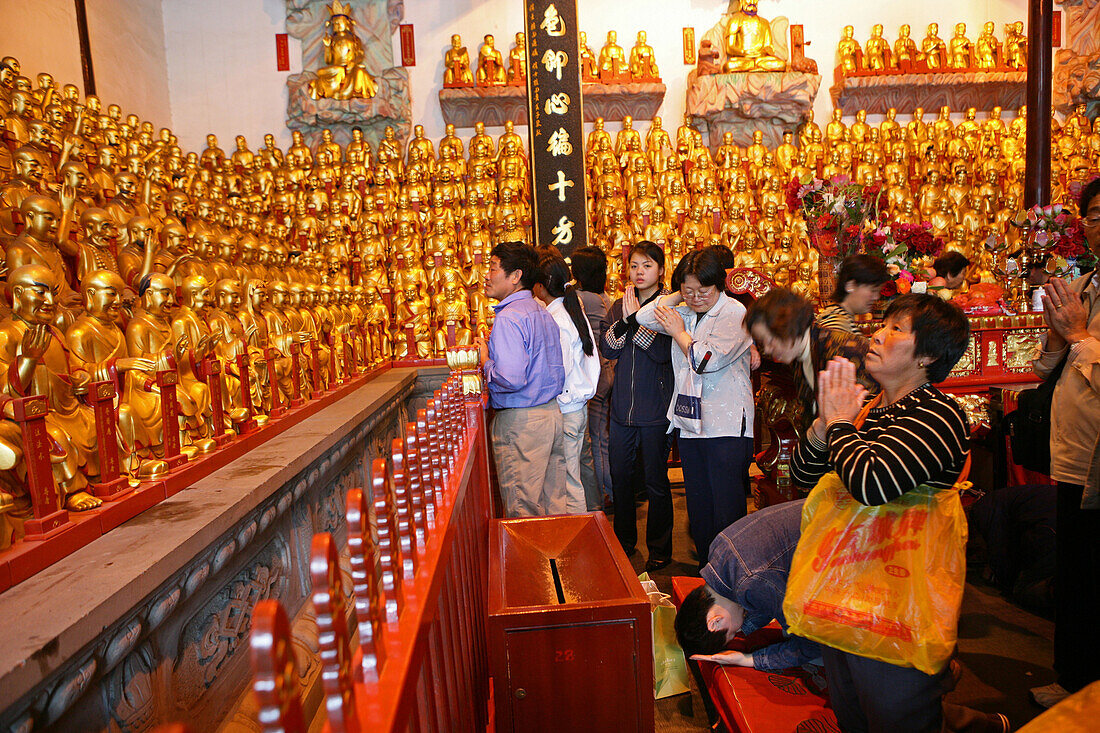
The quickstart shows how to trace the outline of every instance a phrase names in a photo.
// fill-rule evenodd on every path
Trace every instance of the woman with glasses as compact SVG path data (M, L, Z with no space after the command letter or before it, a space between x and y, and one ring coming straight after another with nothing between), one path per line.
M677 393L667 411L670 422L680 426L678 446L683 468L690 531L700 564L705 566L711 541L729 525L746 514L746 490L752 458L754 404L750 377L752 341L743 326L745 307L724 293L726 271L721 253L710 247L685 255L672 279L679 283L679 291L650 302L637 312L638 324L672 337L672 363L678 392L682 393L689 370L700 384L701 421L689 428L676 415Z

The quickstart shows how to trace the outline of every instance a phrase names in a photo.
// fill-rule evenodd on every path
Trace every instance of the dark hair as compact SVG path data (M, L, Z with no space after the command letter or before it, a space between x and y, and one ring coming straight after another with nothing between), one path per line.
M732 250L727 246L723 244L705 246L704 251L713 251L722 263L723 273L722 289L730 296L731 293L726 286L727 280L725 273L726 271L735 267L735 256Z
M151 284L151 275L154 273L149 273L141 277L139 281L137 294L139 298L144 296L144 293L147 291Z
M578 284L580 290L597 293L602 293L606 290L607 270L607 258L605 254L599 247L587 246L574 250L570 256L570 264L572 273Z
M970 260L964 255L956 251L949 251L936 259L933 263L933 267L938 277L944 277L958 275L970 265Z
M694 589L685 597L676 614L674 622L674 628L677 640L685 654L689 657L695 654L716 654L726 647L726 634L721 631L710 631L707 625L707 615L715 602L705 584Z
M566 311L578 332L584 353L590 357L594 352L594 345L588 321L575 288L570 283L571 277L569 267L564 258L555 250L551 252L544 248L539 257L539 269L541 273L541 283L551 297L556 298L561 297Z
M927 367L928 380L934 383L942 382L967 349L970 332L969 321L960 308L934 295L909 293L895 298L884 313L884 320L909 317L914 338L914 357L930 357L934 359Z
M517 270L521 270L521 277L520 284L522 289L531 290L536 283L540 282L541 273L538 264L538 256L534 247L522 241L498 243L491 251L490 256L498 257L502 269L509 275Z
M660 246L649 240L642 240L631 247L629 255L631 258L636 254L641 254L657 263L659 268L663 268L665 264L665 256L664 251Z
M847 283L851 282L857 285L871 285L880 286L887 282L891 279L887 270L885 262L881 258L864 254L848 256L843 261L837 275L835 289L831 299L838 303L842 302L848 294L846 290Z
M1082 190L1079 202L1079 214L1082 218L1086 215L1089 205L1095 197L1100 196L1100 176L1089 182Z
M690 253L684 257L677 269L685 268L680 272L680 285L687 276L692 275L697 279L702 287L714 286L720 290L724 290L726 277L726 266L725 255L718 246L709 246L700 250Z
M696 250L692 250L681 257L671 275L670 288L672 292L678 292L682 284L684 276L691 266L692 262L700 253Z
M749 333L756 324L763 324L775 338L788 341L798 340L811 326L814 316L813 306L807 299L789 289L778 287L772 289L750 305L744 318L745 328Z

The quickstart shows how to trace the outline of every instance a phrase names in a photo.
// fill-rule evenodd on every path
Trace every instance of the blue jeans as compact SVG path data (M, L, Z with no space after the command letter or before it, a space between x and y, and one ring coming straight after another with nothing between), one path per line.
M690 533L695 544L700 567L707 563L710 544L721 531L747 513L746 491L749 480L749 467L753 458L753 438L743 437L686 438L680 435L678 443L683 472Z

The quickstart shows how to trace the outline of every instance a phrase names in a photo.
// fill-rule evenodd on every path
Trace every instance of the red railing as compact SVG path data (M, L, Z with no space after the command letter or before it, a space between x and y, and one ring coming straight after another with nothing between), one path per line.
M488 522L491 512L487 445L481 394L463 395L463 375L453 374L406 430L406 438L393 440L391 464L377 458L370 467L370 500L361 488L348 491L346 513L352 589L344 588L333 538L325 532L314 536L311 556L312 600L317 619L327 731L484 731L488 722L488 667L486 642ZM264 731L305 731L286 615L276 600L258 603L253 615L252 654L260 722ZM353 628L358 629L358 644L351 644Z

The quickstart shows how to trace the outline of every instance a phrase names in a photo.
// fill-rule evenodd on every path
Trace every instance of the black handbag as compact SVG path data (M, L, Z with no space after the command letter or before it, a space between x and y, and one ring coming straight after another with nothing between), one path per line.
M1051 460L1050 445L1051 423L1051 408L1054 390L1065 366L1069 353L1068 348L1066 354L1041 384L1034 388L1021 391L1017 399L1017 409L1005 417L1014 462L1026 469L1046 475L1050 474Z

